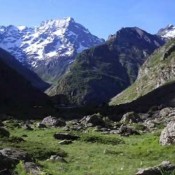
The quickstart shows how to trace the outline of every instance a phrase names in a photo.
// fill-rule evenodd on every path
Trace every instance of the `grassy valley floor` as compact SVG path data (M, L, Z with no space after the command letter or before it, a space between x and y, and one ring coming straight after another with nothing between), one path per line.
M86 133L80 132L75 133L80 136L80 139L68 145L60 145L56 139L52 136L56 133L63 130L60 128L50 128L42 129L36 128L30 131L25 129L16 127L14 123L7 126L11 134L11 137L7 139L0 139L0 148L10 147L14 147L19 148L25 150L34 157L37 163L41 164L42 169L46 174L53 175L129 175L133 175L137 172L138 168L145 168L150 166L154 166L160 164L163 160L168 160L175 164L175 146L161 146L159 143L159 139L160 131L156 131L153 133L147 133L135 136L123 137L116 134L112 134L108 135L96 132L91 129ZM67 163L64 162L47 160L52 154L58 154L64 157ZM20 174L22 167L17 166L16 171ZM25 141L21 142L17 140L22 137Z

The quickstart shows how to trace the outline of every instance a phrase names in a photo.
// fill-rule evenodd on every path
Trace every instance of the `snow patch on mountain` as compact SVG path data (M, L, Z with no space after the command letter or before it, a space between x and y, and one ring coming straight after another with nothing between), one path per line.
M64 59L72 57L83 50L102 43L105 41L93 35L84 27L80 24L76 23L73 18L69 17L61 19L54 20L50 20L44 21L37 27L15 26L12 25L8 26L0 26L0 47L8 51L18 59L19 61L32 67L36 67L40 65L40 61L44 61L47 63L50 61L57 59Z
M169 25L164 28L163 28L158 31L158 35L162 37L163 38L168 39L175 38L175 26L171 24L169 24Z

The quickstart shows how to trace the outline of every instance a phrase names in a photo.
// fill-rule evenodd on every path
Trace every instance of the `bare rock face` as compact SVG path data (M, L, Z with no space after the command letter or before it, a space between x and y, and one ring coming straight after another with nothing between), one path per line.
M144 95L148 94L156 89L161 87L174 80L175 72L175 57L173 56L175 52L175 40L173 39L159 49L156 50L144 63L140 69L136 80L129 88L124 91L113 98L111 104L122 104L130 102L144 96ZM165 96L160 103L160 99L159 97L155 98L152 97L153 100L157 101L157 104L165 104L166 99L166 97L168 102L170 101L170 97L171 97L173 93L169 90L167 90L167 91L164 96ZM166 95L170 95L169 99Z
M160 140L160 144L163 145L168 145L175 144L175 121L171 121L171 122L167 124L167 125L163 130L161 133Z

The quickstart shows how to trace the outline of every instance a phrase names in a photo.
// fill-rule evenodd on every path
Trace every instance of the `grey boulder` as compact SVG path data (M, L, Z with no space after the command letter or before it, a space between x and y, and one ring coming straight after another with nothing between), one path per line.
M141 169L135 174L138 175L162 175L162 173L169 173L169 174L173 172L175 169L175 165L170 163L169 161L164 161L159 165L154 167L150 167L145 169Z
M49 117L45 117L42 121L41 124L46 125L48 127L61 127L66 125L66 122L63 120L56 118L57 117L47 116Z
M168 123L166 127L165 127L161 133L160 137L160 141L159 139L161 145L168 145L175 144L175 121L170 121L172 122Z

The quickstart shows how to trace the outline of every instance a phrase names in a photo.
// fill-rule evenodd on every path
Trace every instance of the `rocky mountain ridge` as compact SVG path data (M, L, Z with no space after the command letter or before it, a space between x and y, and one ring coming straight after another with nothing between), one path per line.
M146 61L141 68L137 79L132 85L120 94L113 98L111 102L111 104L115 104L114 105L123 103L127 103L132 101L140 97L141 97L157 88L167 84L169 83L173 83L175 79L174 78L175 74L174 67L175 59L174 61L175 55L175 39L172 39L164 46L154 52ZM168 92L167 90L167 94L171 92Z
M0 60L2 61L11 68L17 72L27 80L31 83L32 86L39 89L43 91L47 89L50 85L47 83L43 81L32 71L26 67L21 64L18 60L9 53L6 51L0 48ZM13 77L12 78L13 80Z
M76 103L80 105L86 104L95 105L107 102L109 98L120 92L131 84L136 79L139 67L143 64L148 55L150 55L153 51L165 43L161 38L156 35L152 35L136 27L127 28L123 28L116 33L107 40L105 44L89 49L84 51L76 57L76 60L69 70L58 82L56 86L54 84L47 92L48 94L53 96L58 94L62 94L66 95L69 99L71 103Z
M37 27L15 26L11 25L6 27L4 26L0 26L0 47L4 49L9 52L25 65L29 67L39 75L45 80L50 81L59 77L74 60L75 55L86 49L104 42L104 40L100 39L93 35L84 27L80 24L76 23L73 18L69 17L68 18L53 20L44 21Z
M159 36L167 40L174 38L175 38L175 26L171 24L168 25L164 28L160 29L157 34Z
M25 69L17 63L15 61L15 68L7 62L9 59L11 64L15 60L11 61L13 59L12 55L10 58L10 54L5 51L1 49L0 50L0 77L1 81L0 92L0 115L5 114L14 115L18 115L18 117L29 117L34 115L34 114L38 115L38 116L43 114L45 108L47 105L47 109L45 112L50 110L49 99L47 95L42 92L33 86L37 84L33 84L28 80L34 75L28 73L30 72L26 70L22 75L19 71L24 71ZM16 70L16 65L17 65L20 70ZM34 80L36 80L36 81L40 78Z

